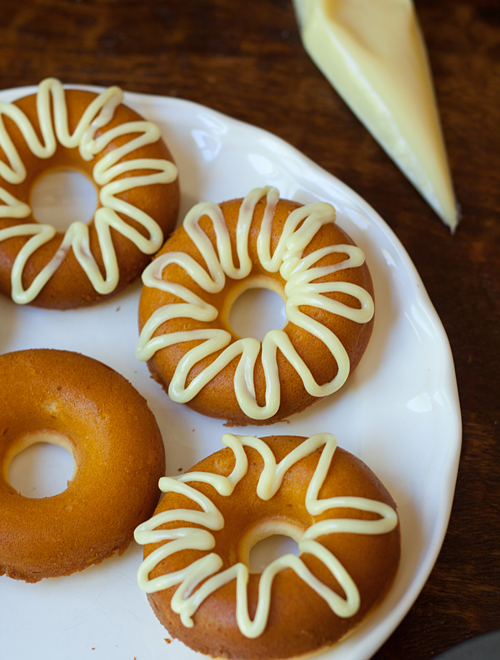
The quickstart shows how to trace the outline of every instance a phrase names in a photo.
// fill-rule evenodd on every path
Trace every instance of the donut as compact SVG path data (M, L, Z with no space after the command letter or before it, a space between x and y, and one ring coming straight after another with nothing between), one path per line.
M125 378L103 363L74 352L48 349L33 349L4 354L0 356L0 555L0 574L28 582L37 582L43 578L67 575L101 562L115 553L122 554L132 541L135 527L151 516L158 501L158 479L165 474L165 453L162 438L154 417L145 400ZM8 468L13 457L36 442L49 442L66 448L73 456L75 464L74 473L65 490L53 496L36 499L23 496L8 483Z
M119 292L138 277L175 225L179 207L179 188L176 168L169 150L161 138L159 128L122 103L123 93L118 87L111 87L99 94L88 91L64 88L58 80L50 78L40 83L37 94L26 96L12 103L0 102L0 291L18 303L53 309L68 309L91 305ZM95 214L89 223L71 222L64 234L50 225L36 222L30 207L30 196L34 183L47 172L56 169L77 170L94 182L99 202Z
M210 656L248 660L265 660L300 657L331 647L373 611L390 589L397 571L400 554L400 533L395 504L384 486L365 464L338 446L334 435L322 433L310 437L274 436L261 439L224 434L223 442L227 447L204 459L182 476L161 478L160 487L165 494L151 519L141 524L134 533L137 542L144 545L144 559L138 571L139 585L146 593L155 615L171 634L193 649ZM249 549L258 541L278 533L296 539L300 555L286 554L270 563L261 574L249 571Z
M374 311L372 282L363 253L335 222L335 209L328 203L318 203L302 206L295 202L280 199L276 188L256 188L245 197L220 204L200 203L193 207L153 261L144 271L139 310L140 335L135 357L147 362L152 375L164 388L173 401L186 404L204 415L227 420L228 425L270 424L303 410L316 401L340 389L363 355L372 332ZM269 331L261 343L252 337L240 338L229 325L229 313L234 302L246 289L263 286L280 294L285 303L286 326Z

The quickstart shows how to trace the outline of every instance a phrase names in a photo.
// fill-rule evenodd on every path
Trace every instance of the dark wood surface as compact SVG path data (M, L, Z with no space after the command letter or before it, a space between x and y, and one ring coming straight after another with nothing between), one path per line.
M457 196L461 206L462 221L453 237L339 98L309 58L301 45L291 0L256 0L247 3L230 0L33 0L0 0L0 89L36 83L48 76L57 76L64 82L104 85L117 84L130 91L171 95L197 102L275 133L352 187L380 213L407 249L421 276L447 332L454 355L463 416L463 445L456 494L448 532L436 565L418 600L394 634L375 655L376 660L426 660L466 639L500 627L500 194L500 3L496 0L417 0L416 5L427 42Z

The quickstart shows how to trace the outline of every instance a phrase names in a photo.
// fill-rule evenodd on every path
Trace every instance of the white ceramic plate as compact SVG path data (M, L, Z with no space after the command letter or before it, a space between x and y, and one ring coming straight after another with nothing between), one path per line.
M217 202L245 195L253 186L276 185L282 196L306 203L324 199L336 205L339 223L365 251L376 291L376 322L373 337L360 366L340 393L273 427L272 433L307 435L322 431L334 432L341 445L365 461L385 483L398 504L402 528L402 561L394 587L380 608L342 644L318 657L330 660L368 660L405 616L425 583L441 547L450 514L461 443L461 421L453 363L446 335L417 273L403 247L382 219L353 191L277 137L195 104L178 99L126 94L126 102L160 126L179 166L182 195L181 218L192 204L204 199ZM28 584L0 577L0 656L17 660L35 658L51 660L117 658L189 660L200 657L179 642L168 643L169 635L158 622L135 581L143 549L134 544L123 556L109 559L102 564L72 576ZM174 475L221 447L222 422L205 418L180 405L173 404L151 379L147 367L133 358L137 337L136 313L140 288L138 283L116 299L91 309L67 312L50 311L18 306L3 297L0 301L0 352L43 346L78 351L107 363L128 378L147 399L164 434L169 472ZM0 99L9 101L34 92L34 87L0 92ZM269 428L247 427L244 433L265 435Z

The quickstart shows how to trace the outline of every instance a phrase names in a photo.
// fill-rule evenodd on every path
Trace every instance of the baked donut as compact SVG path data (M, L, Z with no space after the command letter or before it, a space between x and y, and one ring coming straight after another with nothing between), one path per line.
M274 436L262 439L225 434L222 441L228 447L201 461L183 476L160 479L160 489L166 493L152 519L140 525L134 534L137 542L145 545L143 562L137 576L157 617L170 633L198 652L216 657L257 660L298 657L330 647L360 623L388 592L397 571L400 553L400 531L395 505L389 493L368 467L349 453L337 447L335 436L320 433L311 437ZM289 535L297 541L300 555L286 554L269 564L261 574L248 571L250 548L261 539L277 534Z
M165 453L162 438L154 417L144 399L126 379L109 367L91 358L73 352L45 349L36 349L9 353L0 356L0 569L0 574L29 582L70 574L98 563L117 552L121 555L130 544L135 527L151 515L158 501L158 479L165 474ZM73 455L75 466L73 477L64 491L54 496L37 499L22 496L8 482L8 467L13 457L35 442L49 442L66 448Z
M166 388L171 399L186 404L205 415L224 419L233 425L272 423L303 410L317 400L338 390L358 364L371 336L374 312L372 283L363 253L335 222L335 210L330 204L320 203L304 206L280 198L275 188L259 188L250 192L246 197L220 204L204 203L195 206L144 272L139 311L140 338L136 351L137 359L147 361L153 376ZM261 343L252 337L240 338L235 334L228 321L232 304L247 288L264 287L278 292L284 300L287 323L284 328L269 331Z
M45 79L39 86L37 94L24 97L12 103L0 102L0 291L18 303L48 308L66 309L91 305L122 290L140 274L176 223L179 203L179 189L176 169L169 150L161 138L159 128L122 103L123 93L118 87L111 87L99 94L75 89L64 90L59 80ZM34 182L47 171L62 168L80 171L94 183L99 201L94 217L89 223L73 222L63 234L50 225L37 223L30 208L30 195Z

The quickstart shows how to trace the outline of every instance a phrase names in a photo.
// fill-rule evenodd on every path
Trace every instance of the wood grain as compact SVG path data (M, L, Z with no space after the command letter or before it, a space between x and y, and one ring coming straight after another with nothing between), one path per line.
M464 639L500 627L500 249L500 7L497 0L417 0L416 4L429 50L445 136L462 219L453 237L332 89L302 49L291 0L260 0L238 3L231 0L172 0L168 2L127 0L0 0L0 89L36 83L50 75L67 82L103 85L117 84L130 91L171 95L195 101L277 134L361 194L391 226L413 259L447 332L454 355L463 415L463 447L456 494L448 533L433 573L411 611L390 639L374 656L376 660L427 660Z

